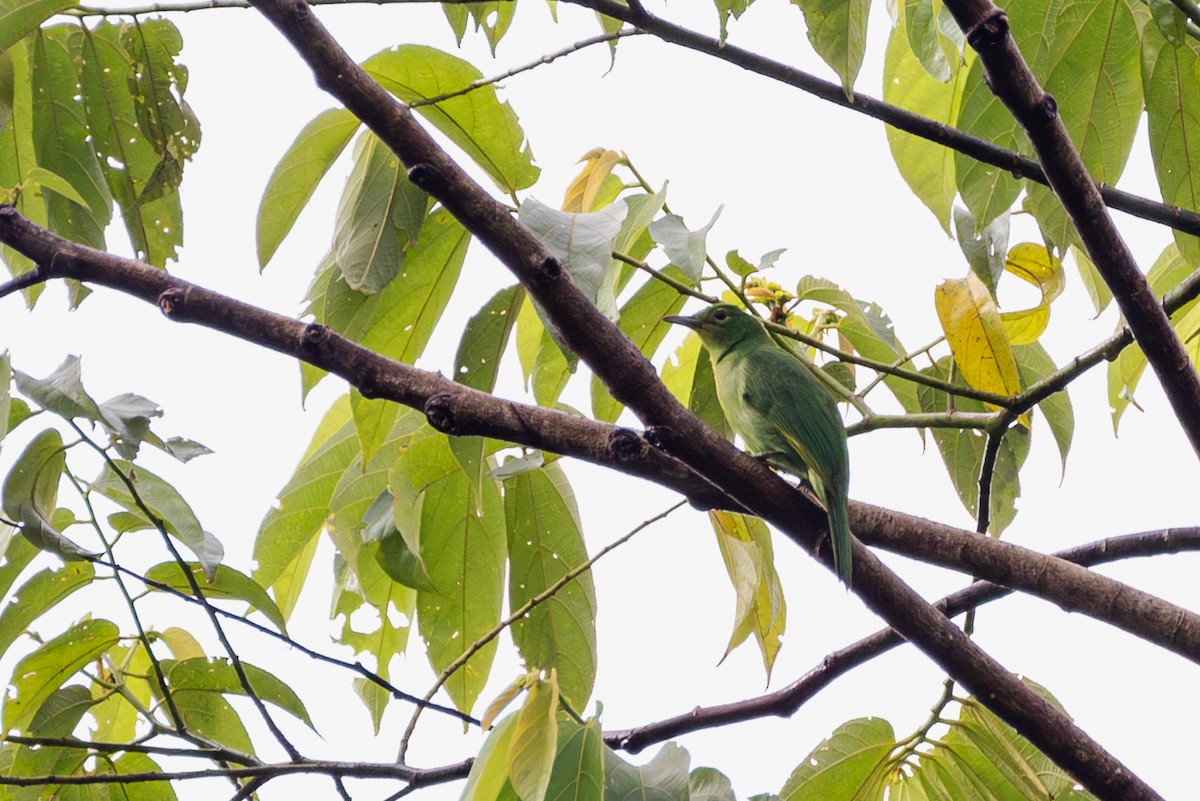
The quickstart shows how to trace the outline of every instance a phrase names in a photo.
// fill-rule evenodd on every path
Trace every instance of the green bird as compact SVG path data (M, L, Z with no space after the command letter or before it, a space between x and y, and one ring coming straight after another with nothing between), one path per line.
M851 538L847 513L849 473L847 437L835 400L808 366L778 346L758 320L735 306L719 302L692 316L668 316L663 320L696 330L712 361L719 404L734 431L741 436L751 454L808 481L826 508L833 547L834 565L839 579L849 587L851 579Z

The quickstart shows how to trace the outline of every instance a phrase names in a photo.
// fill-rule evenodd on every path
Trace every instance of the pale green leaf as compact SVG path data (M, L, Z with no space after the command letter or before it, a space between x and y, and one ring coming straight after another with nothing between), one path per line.
M219 565L212 580L206 580L202 566L191 562L188 567L206 599L232 599L244 601L265 615L281 632L286 634L285 620L281 612L262 587L248 576L226 565ZM194 595L192 586L182 568L177 562L171 561L158 564L148 569L145 574L147 579L166 586L188 596ZM151 589L161 589L149 584Z
M785 783L780 793L781 801L822 801L854 798L895 745L895 737L891 725L882 718L859 718L843 724L803 759Z
M116 625L106 620L90 619L70 627L61 634L47 641L19 661L14 669L13 689L5 698L3 704L3 723L5 731L24 728L42 702L79 670L118 642L119 632Z
M510 744L508 765L510 781L521 801L544 801L551 776L558 738L557 708L559 693L553 670L547 679L539 679L528 690L524 704L518 713Z

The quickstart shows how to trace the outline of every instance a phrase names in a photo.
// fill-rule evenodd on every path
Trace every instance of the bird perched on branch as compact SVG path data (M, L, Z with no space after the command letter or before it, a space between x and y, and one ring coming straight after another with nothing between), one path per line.
M834 399L810 368L777 344L757 319L731 304L718 303L690 316L668 316L664 321L685 326L697 332L712 361L719 404L734 431L742 437L749 452L773 465L808 481L826 508L836 574L848 587L851 579L851 539L847 511L849 472L846 432Z

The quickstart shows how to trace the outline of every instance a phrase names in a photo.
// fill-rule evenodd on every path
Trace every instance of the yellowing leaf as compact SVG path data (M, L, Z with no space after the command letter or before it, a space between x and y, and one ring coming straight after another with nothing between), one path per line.
M1050 318L1050 303L1060 295L1065 285L1065 279L1061 261L1050 253L1044 245L1030 243L1020 243L1009 250L1004 269L1040 289L1042 293L1042 300L1037 306L1019 311L1002 313L1001 317L1010 345L1022 345L1034 343L1043 332Z
M584 155L580 160L585 166L567 188L562 206L562 211L573 213L585 213L595 210L594 205L602 186L621 157L619 153L601 148L595 148Z
M557 725L558 687L555 673L552 669L548 678L537 682L529 689L526 699L518 715L509 751L509 779L521 801L544 801L553 765L557 742Z
M935 291L935 304L938 316L954 357L954 361L968 383L978 389L1004 395L1014 395L1020 391L1020 383L1015 360L1000 315L990 294L980 279L972 273L965 278L945 280Z

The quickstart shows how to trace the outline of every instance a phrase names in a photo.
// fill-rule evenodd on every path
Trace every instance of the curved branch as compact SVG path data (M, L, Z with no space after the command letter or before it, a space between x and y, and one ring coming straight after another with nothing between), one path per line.
M612 747L636 753L648 746L692 732L769 716L788 717L838 677L905 642L904 637L888 627L824 657L820 663L786 688L751 699L709 707L701 707L674 717L628 729L604 733L605 741ZM1168 529L1114 537L1056 552L1054 557L1083 566L1090 566L1131 558L1200 550L1200 526L1182 529ZM948 615L954 616L1009 595L1012 590L987 582L977 582L942 599L936 605Z

